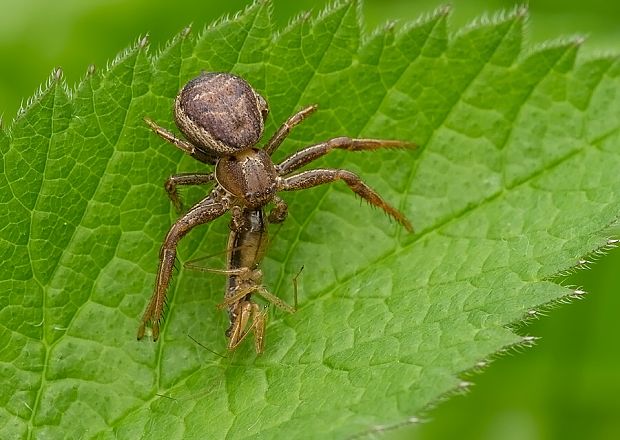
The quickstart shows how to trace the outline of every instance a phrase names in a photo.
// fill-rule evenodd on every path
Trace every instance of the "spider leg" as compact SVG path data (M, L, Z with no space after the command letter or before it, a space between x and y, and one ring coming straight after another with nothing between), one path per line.
M338 137L318 144L307 147L295 153L288 157L279 164L276 165L276 170L280 176L284 176L292 172L326 154L335 149L341 149L349 151L353 151L376 150L382 148L411 148L417 145L408 142L393 140L367 139L360 139L344 137Z
M143 338L146 325L150 323L152 328L152 335L154 342L158 339L160 326L166 295L166 291L171 279L174 264L176 256L176 248L179 241L191 230L197 226L211 221L225 213L230 208L230 199L216 189L204 199L195 205L170 228L160 250L160 260L154 292L144 313L138 330L137 339Z
M212 173L204 174L206 173L181 173L179 174L171 175L166 181L164 185L170 199L178 212L182 212L182 202L177 190L177 186L182 185L201 185L209 183L214 180L214 174Z
M291 191L304 189L339 180L343 180L349 187L354 192L372 205L378 207L405 227L411 233L413 229L411 224L402 213L390 205L380 197L380 195L362 181L359 176L347 170L335 169L315 169L302 172L298 174L282 179L278 190Z
M291 116L288 120L284 122L263 148L266 153L270 155L278 148L289 134L291 129L300 123L317 110L318 106L316 105L312 105L303 109Z
M201 150L189 142L178 138L172 133L159 125L149 118L145 116L144 120L147 125L158 135L166 141L170 143L195 159L206 164L215 164L217 158Z

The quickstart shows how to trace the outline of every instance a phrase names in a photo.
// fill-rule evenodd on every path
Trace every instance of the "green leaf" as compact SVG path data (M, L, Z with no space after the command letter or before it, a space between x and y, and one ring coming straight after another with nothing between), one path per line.
M620 210L620 135L619 64L617 58L578 58L579 37L523 49L524 8L482 20L450 36L445 8L401 27L390 25L371 33L361 28L357 3L339 2L317 16L301 15L285 29L272 28L269 3L257 2L235 18L221 20L196 35L184 31L159 53L151 55L143 38L102 72L90 72L73 92L67 89L58 70L6 131L0 131L0 253L5 263L0 266L0 428L3 438L334 438L346 437L408 422L447 393L464 386L459 375L514 344L527 344L532 338L517 335L509 328L534 309L580 294L554 283L557 274L579 265L584 255L605 247ZM205 168L153 135L141 120L145 115L172 129L171 103L180 87L201 71L231 71L246 78L271 104L268 133L300 107L317 102L320 110L292 133L275 160L313 142L340 135L414 140L419 149L361 154L334 152L313 167L343 167L356 172L413 220L417 233L409 235L379 212L360 205L344 185L332 185L284 195L290 206L289 220L272 231L272 243L263 265L267 287L292 303L292 278L302 265L299 312L291 316L272 310L264 356L257 357L247 342L223 360L194 343L188 334L215 351L225 352L226 314L215 310L224 292L224 278L180 269L169 292L169 308L159 343L135 341L136 327L152 290L161 239L176 216L161 187L169 174ZM209 266L222 267L228 228L226 218L192 232L178 247L181 261L216 253ZM187 201L196 201L208 190L199 188L183 193Z

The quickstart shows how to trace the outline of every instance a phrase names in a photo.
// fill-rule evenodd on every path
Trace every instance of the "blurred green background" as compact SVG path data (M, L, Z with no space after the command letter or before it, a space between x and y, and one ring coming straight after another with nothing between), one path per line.
M432 422L404 427L384 436L390 439L592 439L620 439L620 306L620 251L612 251L588 270L568 277L564 284L582 286L588 293L584 299L549 311L540 319L519 327L520 334L541 337L535 347L506 354L494 361L483 374L467 375L465 379L475 383L468 394L452 398L421 417ZM62 66L69 84L79 81L90 63L101 67L140 35L149 34L152 48L156 49L191 22L196 30L225 13L233 13L247 5L248 0L209 1L179 0L175 2L146 0L55 0L0 0L0 115L4 115L4 124L9 125L19 107L46 79L53 67ZM579 33L589 36L582 51L588 55L609 52L620 53L620 4L606 0L575 1L531 0L529 4L531 18L529 26L530 42L535 43L559 36ZM372 28L389 19L413 19L441 4L437 1L365 0L364 11L367 27ZM453 0L452 29L456 29L482 13L513 7L516 2L504 1ZM321 10L327 2L304 0L273 0L275 20L283 27L299 10Z

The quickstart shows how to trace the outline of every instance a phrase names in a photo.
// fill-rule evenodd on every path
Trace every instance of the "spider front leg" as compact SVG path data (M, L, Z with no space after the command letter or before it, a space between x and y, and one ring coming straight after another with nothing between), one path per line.
M338 180L342 180L348 185L350 189L372 205L378 207L405 227L411 233L413 229L411 224L402 213L387 203L371 188L362 181L359 176L347 170L335 169L316 169L306 171L281 180L278 190L292 191L309 188L323 184L333 182Z
M165 182L164 186L177 212L181 212L183 208L181 199L176 186L183 185L201 185L209 183L214 180L214 174L210 173L206 174L202 173L182 173L178 174L172 175Z
M213 220L228 211L230 204L229 198L216 188L210 195L195 205L170 228L160 250L160 259L154 292L144 313L138 331L137 338L142 340L147 324L151 323L153 341L158 340L160 327L166 295L166 291L170 282L176 256L176 248L179 241L191 230L195 227Z
M159 125L149 118L145 116L144 122L158 135L166 141L170 143L195 159L206 164L215 164L217 158L213 155L209 154L198 148L189 142L178 138L172 133Z
M264 147L264 151L271 155L282 143L289 134L291 129L299 124L318 109L318 105L312 105L303 109L291 116L288 120L284 122Z

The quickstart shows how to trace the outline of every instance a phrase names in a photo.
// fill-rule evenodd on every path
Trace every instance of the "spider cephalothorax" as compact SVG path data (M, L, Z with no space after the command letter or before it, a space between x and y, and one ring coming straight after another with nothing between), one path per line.
M315 105L304 108L285 121L262 149L256 148L264 130L264 123L269 111L266 101L243 78L227 73L204 73L186 84L176 98L174 109L176 124L187 140L180 139L146 117L145 122L162 138L203 163L216 165L213 173L189 173L170 176L164 185L177 210L182 208L176 186L216 183L211 192L177 220L168 231L161 248L155 290L144 314L137 338L143 338L146 324L151 324L153 340L157 340L166 292L171 276L179 240L195 227L211 221L227 212L232 211L231 234L241 234L248 229L248 218L252 218L252 211L261 211L269 202L275 205L267 218L272 223L284 221L287 214L287 204L276 195L280 191L295 191L343 179L351 190L371 204L380 208L410 231L412 227L404 215L387 203L354 173L340 169L312 169L293 174L296 170L335 149L354 151L412 147L410 143L395 140L361 139L338 137L306 147L275 165L270 156L281 144L292 129L317 109ZM227 303L231 324L229 348L235 348L250 330L244 328L252 316L259 320L258 312L249 300L252 293L259 293L277 305L283 307L276 298L267 294L256 280L251 282L249 292L240 298L233 292L227 292ZM251 268L230 261L226 273L234 277L257 270L261 258L253 258ZM250 324L261 341L264 330L264 320L261 316L259 323Z

